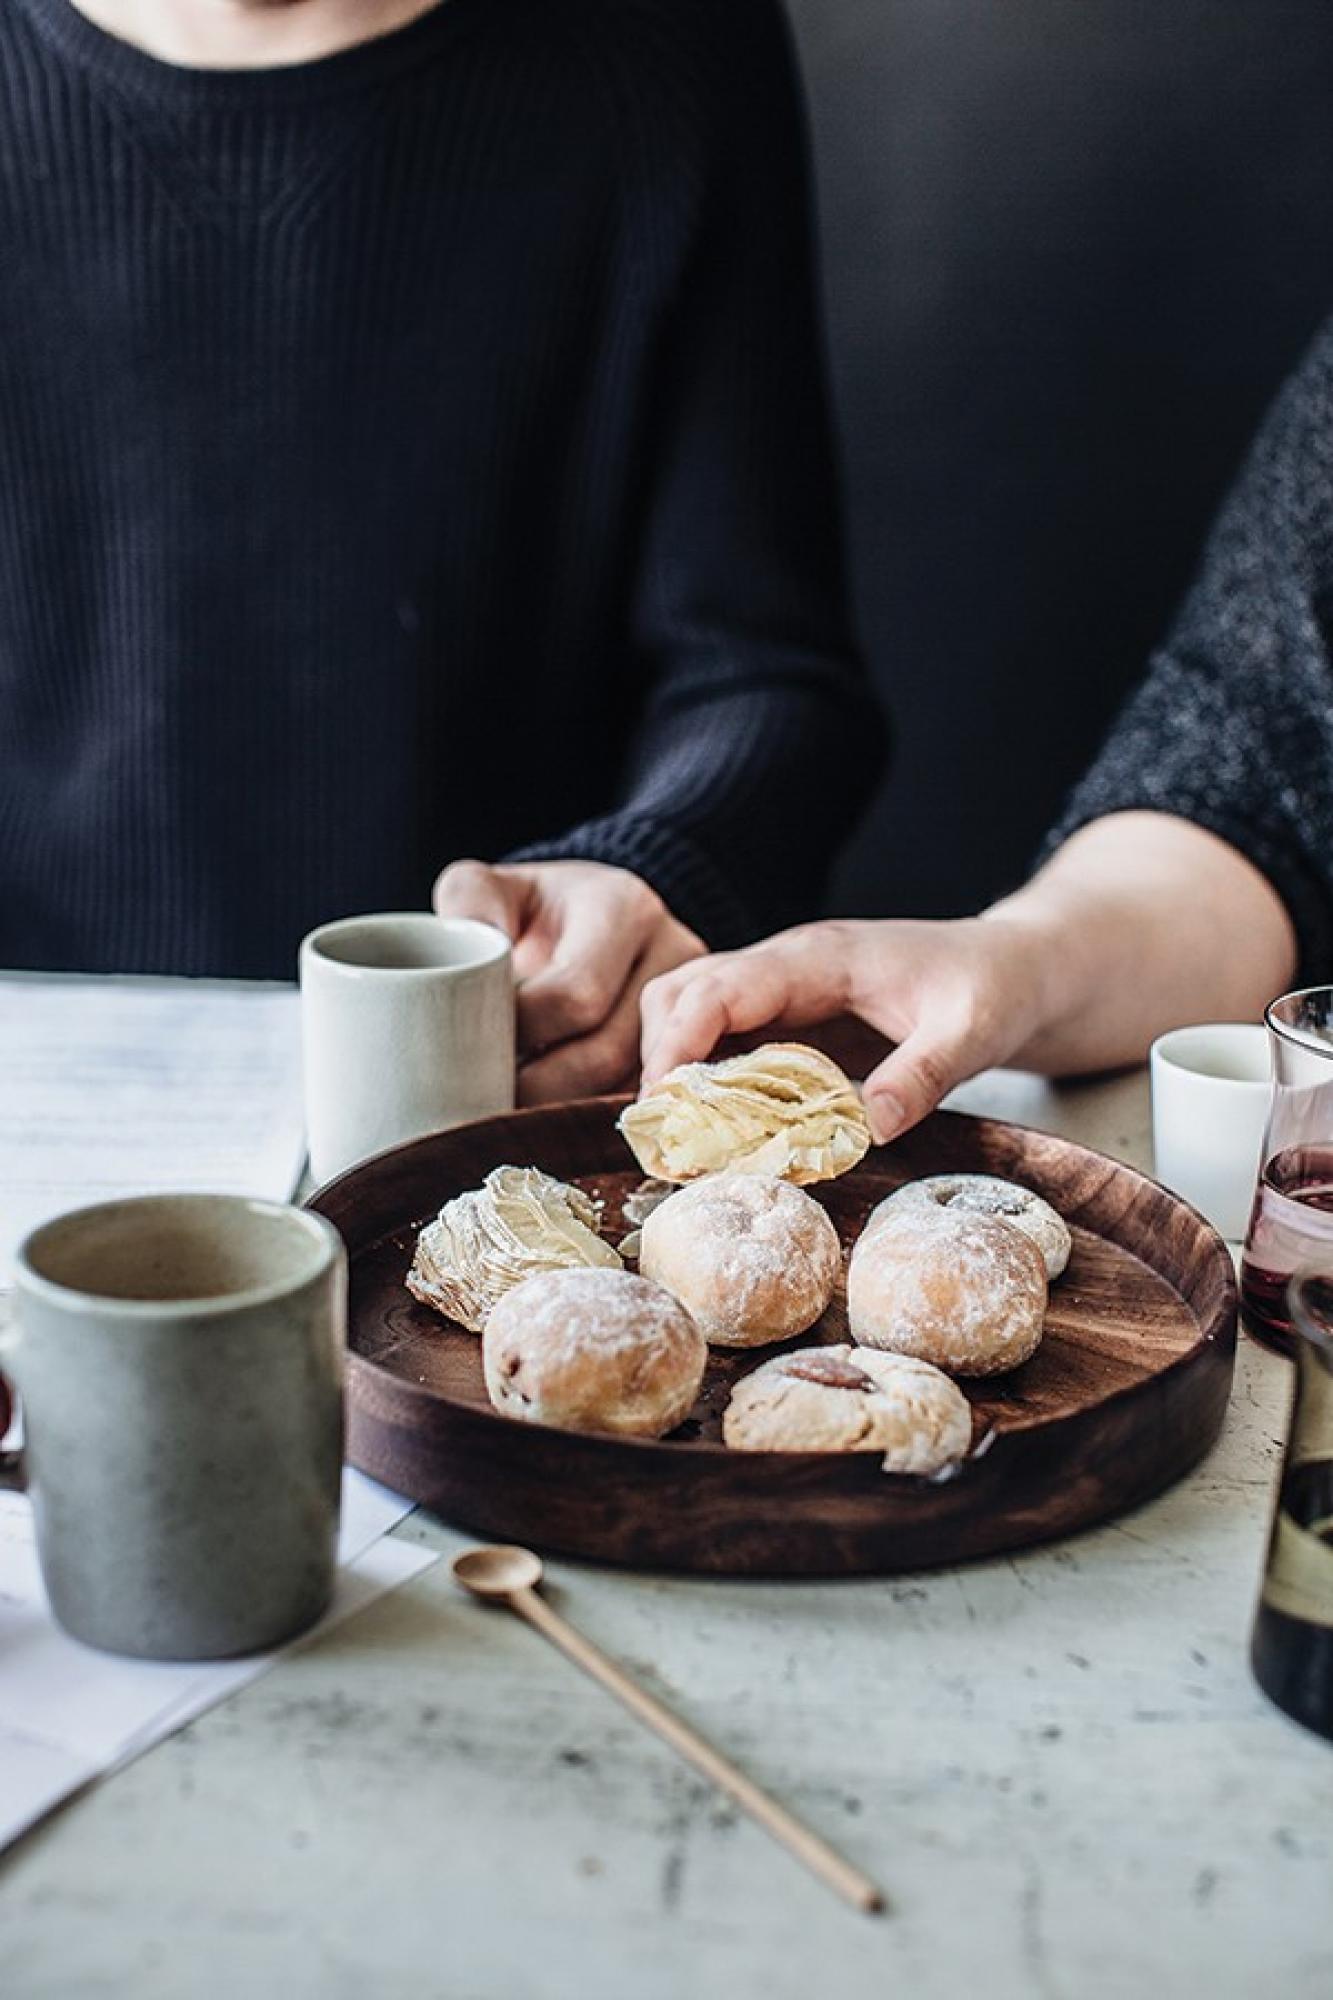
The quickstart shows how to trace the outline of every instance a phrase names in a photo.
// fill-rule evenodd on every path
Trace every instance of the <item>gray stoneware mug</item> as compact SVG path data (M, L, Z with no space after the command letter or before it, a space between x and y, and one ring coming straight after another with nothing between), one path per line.
M239 1196L153 1195L80 1209L39 1227L20 1245L15 1268L15 1308L0 1328L0 1361L22 1395L25 1446L0 1464L0 1484L28 1486L33 1501L39 1561L55 1618L71 1636L110 1652L163 1660L219 1658L262 1650L306 1630L329 1605L334 1576L342 1458L347 1259L340 1239L324 1217L293 1207Z

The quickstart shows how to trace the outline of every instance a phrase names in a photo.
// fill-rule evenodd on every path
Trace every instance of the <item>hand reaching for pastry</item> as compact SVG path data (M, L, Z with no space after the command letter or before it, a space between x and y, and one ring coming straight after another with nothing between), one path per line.
M948 922L836 920L802 926L737 952L715 955L657 978L643 994L642 1079L649 1085L679 1063L707 1057L721 1037L763 1031L782 1035L850 1013L899 1044L865 1081L863 1101L877 1140L883 1142L917 1122L959 1081L1012 1055L1029 1037L1037 1013L1023 930L1000 919L972 919Z
M1069 838L1030 882L977 918L954 921L833 921L790 930L761 944L671 972L645 991L642 1040L644 1081L650 1084L678 1063L705 1057L723 1035L792 1031L850 1013L898 1044L865 1084L865 1110L881 1142L917 1122L955 1085L986 1066L1013 1062L1048 1075L1074 1075L1143 1061L1154 1036L1189 1021L1258 1019L1267 998L1296 977L1298 950L1291 919L1277 890L1248 858L1205 829L1169 814L1125 811L1089 822Z
M440 916L480 918L501 928L514 942L519 1056L518 1097L522 1104L556 1101L630 1087L637 1072L640 997L648 982L703 954L704 943L672 915L659 895L636 874L610 865L576 860L492 865L465 859L446 868L436 881L432 902Z

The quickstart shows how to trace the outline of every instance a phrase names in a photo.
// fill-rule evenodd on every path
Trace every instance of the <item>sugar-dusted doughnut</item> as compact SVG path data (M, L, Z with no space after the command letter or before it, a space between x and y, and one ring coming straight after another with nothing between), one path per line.
M971 1444L971 1409L958 1387L936 1367L910 1356L841 1345L805 1348L773 1357L736 1384L722 1421L725 1444L740 1450L882 1452L886 1472L934 1475L960 1462Z
M870 1230L883 1218L907 1208L931 1204L942 1208L1001 1217L1030 1237L1042 1253L1049 1280L1057 1279L1067 1267L1072 1243L1070 1228L1051 1204L1022 1184L996 1176L966 1173L932 1175L903 1185L876 1207L866 1226Z
M643 1224L639 1250L639 1272L661 1284L684 1304L710 1344L751 1347L784 1340L809 1329L828 1307L841 1269L841 1245L828 1215L812 1197L784 1180L732 1172L692 1182L652 1210Z
M659 1438L685 1420L699 1393L707 1354L705 1339L683 1307L661 1287L629 1272L604 1269L564 1269L531 1276L505 1294L490 1313L483 1332L482 1355L486 1387L493 1405L507 1416L577 1432L605 1432Z
M927 1203L885 1215L857 1241L849 1263L847 1283L848 1324L854 1340L865 1346L917 1356L959 1376L986 1375L1017 1367L1034 1353L1041 1340L1047 1295L1046 1265L1036 1244L1004 1218Z

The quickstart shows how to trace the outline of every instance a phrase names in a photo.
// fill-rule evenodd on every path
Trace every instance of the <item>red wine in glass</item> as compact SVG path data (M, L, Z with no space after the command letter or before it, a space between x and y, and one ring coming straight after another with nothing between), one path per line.
M1333 1146L1293 1146L1280 1151L1265 1165L1259 1180L1241 1269L1240 1304L1244 1324L1253 1335L1289 1355L1293 1350L1293 1337L1286 1302L1286 1289L1294 1270L1304 1263L1324 1263L1333 1271Z

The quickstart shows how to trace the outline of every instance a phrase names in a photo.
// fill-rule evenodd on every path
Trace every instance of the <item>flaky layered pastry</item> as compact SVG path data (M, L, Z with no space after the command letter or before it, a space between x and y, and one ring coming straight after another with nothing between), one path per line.
M587 1193L531 1167L500 1166L487 1175L482 1187L447 1202L436 1219L421 1230L406 1284L413 1297L474 1332L480 1332L493 1306L512 1288L529 1277L556 1269L586 1267L620 1270L623 1263L616 1249L597 1234L600 1207Z
M679 1184L724 1171L768 1175L800 1185L835 1178L856 1165L871 1145L871 1132L855 1087L836 1064L817 1050L798 1044L771 1044L749 1053L713 1063L691 1063L671 1072L621 1115L620 1129L646 1174Z

